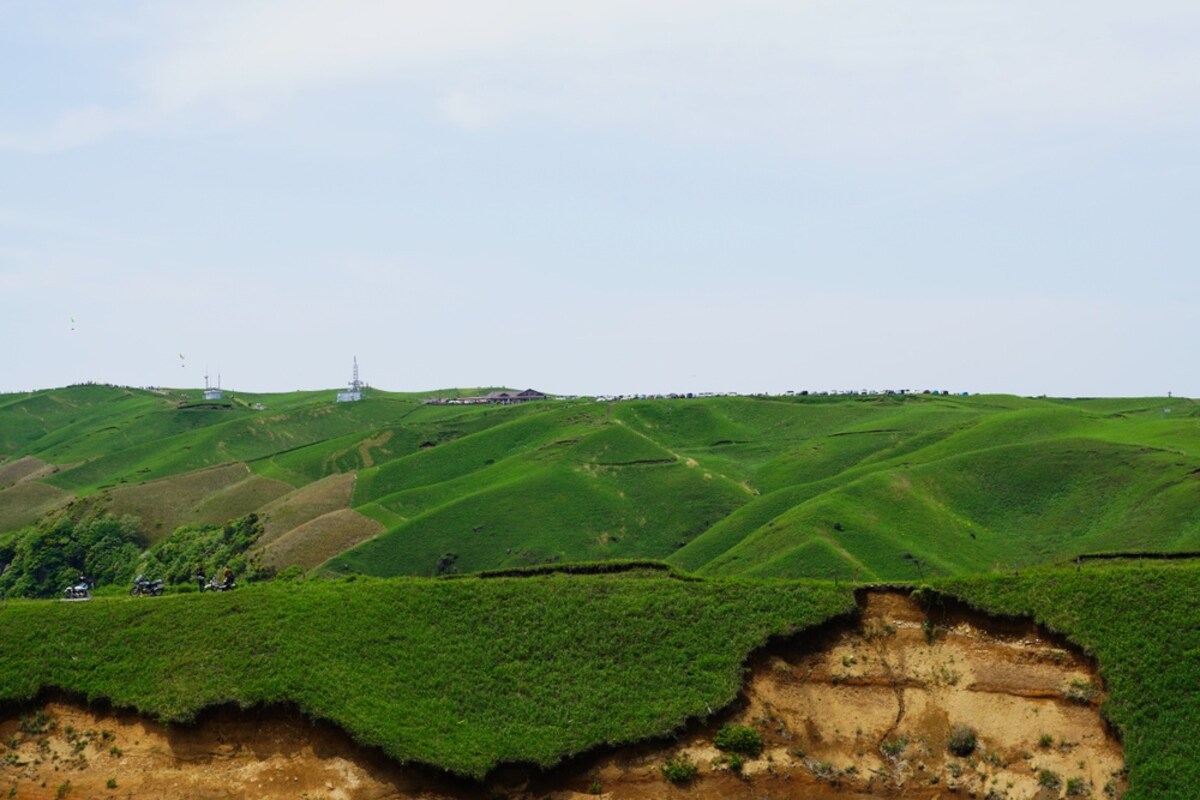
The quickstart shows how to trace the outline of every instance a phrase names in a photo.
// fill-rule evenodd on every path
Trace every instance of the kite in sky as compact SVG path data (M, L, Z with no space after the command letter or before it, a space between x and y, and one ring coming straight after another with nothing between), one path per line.
M179 357L181 361L181 368L185 367L186 366L185 357L182 353L181 354L180 352Z

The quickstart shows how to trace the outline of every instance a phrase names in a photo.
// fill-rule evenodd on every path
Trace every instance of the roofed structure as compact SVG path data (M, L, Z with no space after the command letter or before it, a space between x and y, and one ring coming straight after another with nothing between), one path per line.
M359 378L359 374L356 356L353 361L353 369L352 378L347 391L338 392L335 402L339 403L346 402L355 402L363 399L363 391L364 384Z

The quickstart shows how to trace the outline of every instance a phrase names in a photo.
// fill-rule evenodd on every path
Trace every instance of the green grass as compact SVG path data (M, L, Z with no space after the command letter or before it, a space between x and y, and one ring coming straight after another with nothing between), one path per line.
M457 554L456 568L467 571L544 562L666 556L745 500L744 492L729 484L714 485L699 472L680 463L564 469L535 462L514 464L501 475L485 475L476 490L462 493L459 485L399 493L380 502L408 521L331 561L330 570L345 569L380 575L412 573L431 575L439 558L448 553ZM672 497L672 503L655 502L661 497Z
M398 761L419 761L478 778L499 763L521 761L547 766L589 748L663 735L691 717L707 717L734 700L748 653L771 637L798 631L852 608L849 586L805 581L721 581L685 579L633 562L628 572L604 575L579 574L600 565L578 567L574 574L534 572L520 578L314 580L256 586L227 595L177 595L149 601L106 596L85 604L10 600L0 627L0 700L30 698L46 687L57 687L173 720L186 720L213 704L294 704L308 714L335 722L363 743L379 746ZM1101 709L1123 738L1130 783L1129 800L1188 796L1200 782L1200 692L1200 605L1196 600L1200 564L1088 564L1082 570L1041 568L1016 574L939 579L930 585L990 613L1029 616L1065 635L1096 657L1110 695ZM985 738L987 720L974 720Z
M1081 570L1040 570L1005 576L953 578L935 583L937 588L955 595L988 612L1032 617L1069 637L1097 658L1110 694L1102 713L1121 731L1131 786L1125 800L1192 796L1200 782L1200 751L1195 734L1200 726L1200 606L1196 593L1200 583L1200 565L1181 562L1178 566L1088 565Z
M547 765L600 744L628 742L665 733L692 717L704 717L735 699L747 654L772 636L791 633L848 610L854 604L848 589L820 583L695 582L645 573L602 576L558 575L440 581L409 579L299 582L250 587L225 595L179 595L150 600L99 598L89 603L10 602L0 629L0 699L30 698L44 687L57 687L172 720L187 720L208 705L294 703L308 714L335 722L364 744L377 745L398 761L419 761L479 778L497 763L520 761Z
M448 553L462 571L605 558L665 558L682 568L714 576L815 577L910 580L1061 560L1083 552L1134 548L1167 551L1200 548L1200 404L1179 398L1057 400L1008 396L740 397L600 403L554 401L507 407L422 405L418 395L374 391L363 403L333 405L332 391L234 396L231 410L178 410L178 390L162 394L100 386L0 396L0 450L13 459L29 454L59 467L59 472L6 493L0 523L14 529L72 496L47 494L52 486L82 498L72 513L105 507L115 490L216 465L246 463L256 475L298 488L335 473L357 473L351 508L383 524L386 533L338 556L328 568L382 575L429 575ZM188 498L173 520L215 523L224 508L234 517L254 510L255 497L284 490L261 482L211 498ZM142 523L153 529L161 514Z

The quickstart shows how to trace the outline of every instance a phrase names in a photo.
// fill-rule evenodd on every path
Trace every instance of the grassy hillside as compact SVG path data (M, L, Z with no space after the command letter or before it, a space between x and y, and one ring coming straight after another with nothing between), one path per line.
M509 407L422 405L419 396L375 391L362 403L334 405L331 391L231 396L228 409L179 408L180 390L160 394L95 385L0 398L0 532L21 527L72 502L72 515L102 511L141 518L145 542L157 541L179 525L216 524L254 512L265 517L275 547L272 564L299 563L341 573L416 575L607 558L661 558L701 574L912 580L1060 560L1086 551L1123 549L1179 550L1200 548L1200 404L1181 398L1070 400L1000 396L831 396L783 398L736 397L608 403L552 401ZM349 493L309 490L332 476L348 476Z
M257 586L226 595L177 595L154 599L102 598L89 603L11 602L0 627L0 699L27 698L50 685L179 721L212 704L296 703L304 712L336 722L364 743L378 745L398 761L421 761L479 777L502 760L549 764L597 744L630 741L667 732L688 718L707 715L732 701L740 686L743 659L770 636L793 632L851 608L850 590L817 583L768 584L688 582L653 573L608 576L547 576L511 579L310 581Z

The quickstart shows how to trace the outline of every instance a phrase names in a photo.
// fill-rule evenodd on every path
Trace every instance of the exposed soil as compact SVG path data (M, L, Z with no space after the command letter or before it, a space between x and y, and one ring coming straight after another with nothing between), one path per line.
M524 800L564 800L596 796L640 800L667 798L805 798L811 800L883 798L1055 798L1065 796L1069 779L1098 799L1124 792L1122 749L1097 712L1104 693L1093 663L1030 623L993 620L950 604L928 615L906 595L874 591L863 596L861 617L771 648L755 657L743 699L714 723L691 726L676 738L583 756L547 773L514 766L497 770L485 786L452 779L432 770L398 766L328 725L310 723L295 713L216 709L195 726L169 728L127 712L102 711L57 699L23 711L0 722L0 794L14 786L17 798L323 798L343 800L503 797ZM717 730L727 722L755 728L766 746L760 756L746 759L740 777L730 769L728 756L712 745ZM698 777L679 787L664 780L661 767L668 758L687 758L698 767ZM960 723L977 731L977 747L968 758L948 753L949 730ZM1052 771L1061 781L1056 790L1038 786L1041 771Z

